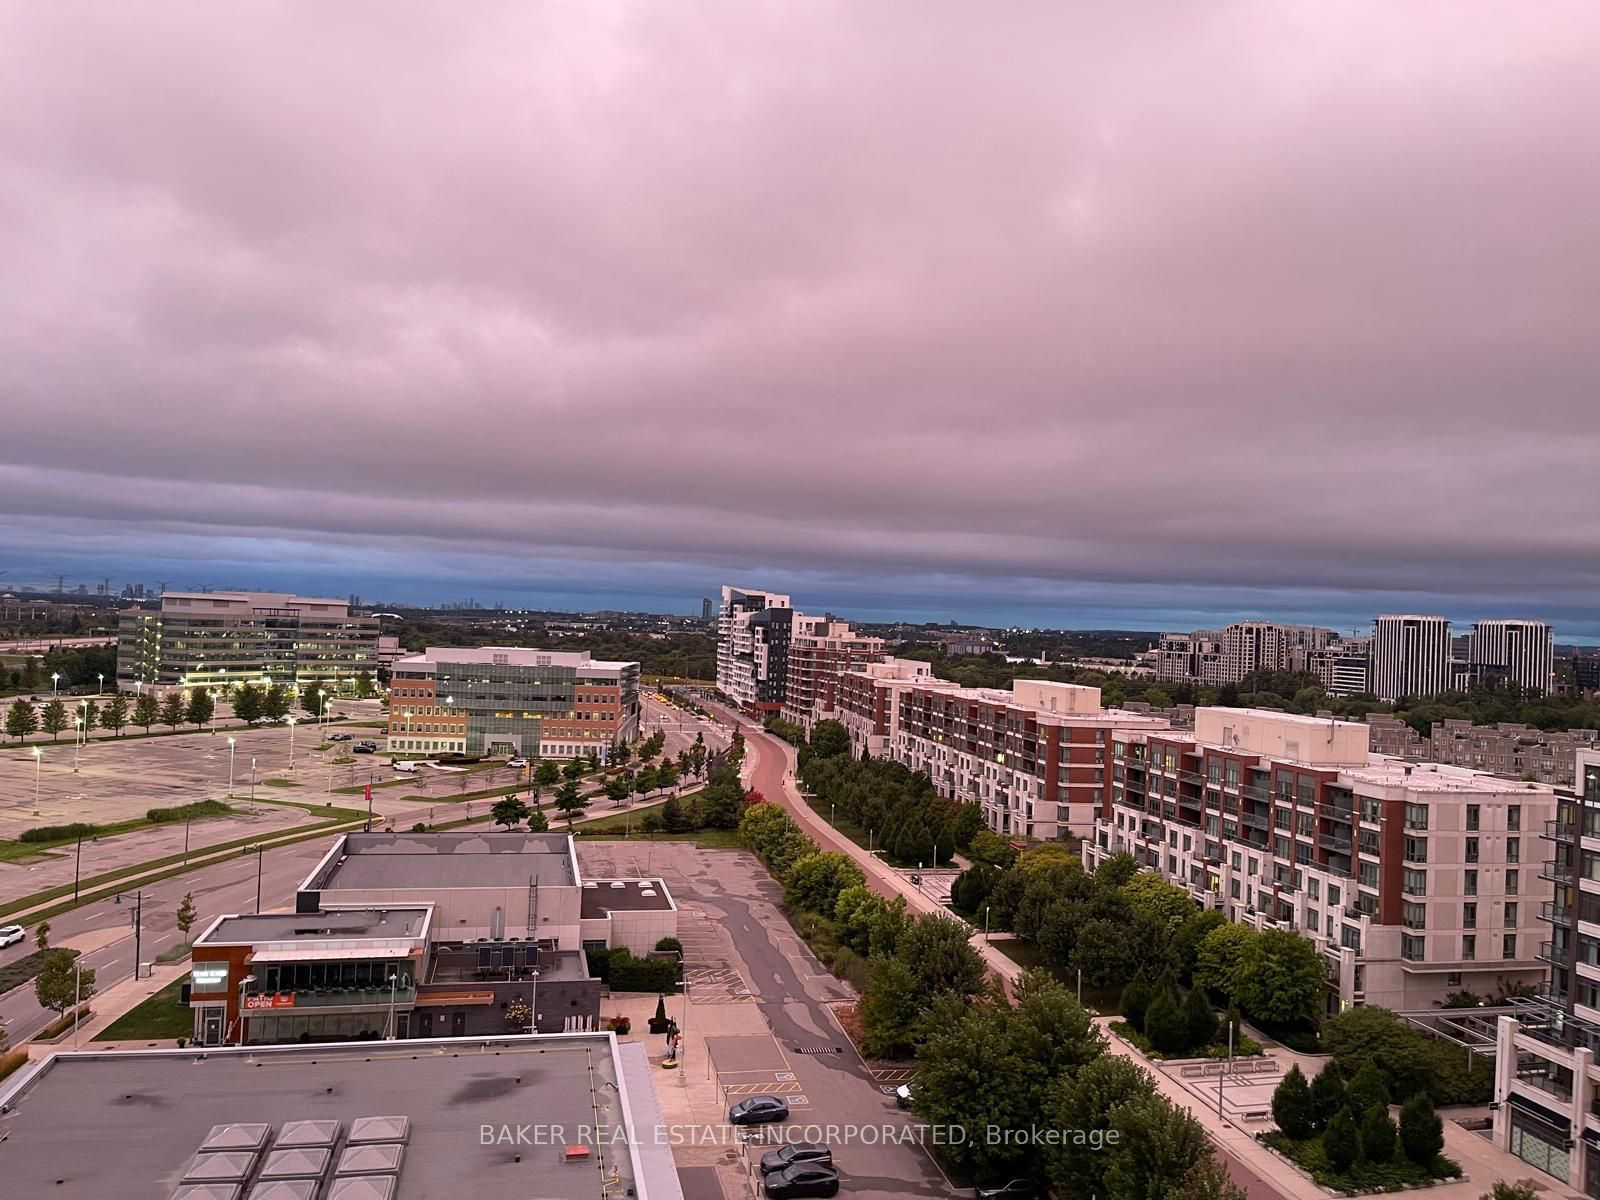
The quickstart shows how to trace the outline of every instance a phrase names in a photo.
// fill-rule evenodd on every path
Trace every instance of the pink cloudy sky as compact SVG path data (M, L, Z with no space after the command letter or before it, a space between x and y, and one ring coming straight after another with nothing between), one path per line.
M10 581L54 575L313 588L424 601L455 597L685 609L724 580L788 586L804 604L855 613L1149 628L1259 614L1347 623L1395 609L1551 617L1565 636L1600 637L1600 9L1592 3L769 3L66 3L0 9L0 565Z

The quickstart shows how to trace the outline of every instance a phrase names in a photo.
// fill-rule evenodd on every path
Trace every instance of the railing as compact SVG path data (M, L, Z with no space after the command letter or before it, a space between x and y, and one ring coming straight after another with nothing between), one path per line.
M1541 904L1540 911L1541 920L1570 927L1572 923L1571 913L1563 906L1559 906L1551 901L1546 901Z
M1563 1086L1560 1082L1540 1072L1519 1073L1515 1076L1518 1082L1569 1103L1573 1095L1570 1083Z
M1573 840L1577 835L1576 825L1571 822L1564 822L1557 820L1547 820L1544 824L1544 837L1553 840Z
M415 1001L416 990L414 986L391 988L386 986L378 988L335 987L319 989L287 990L278 992L246 991L246 1010L251 1013L324 1007L350 1007L387 1006L393 998L396 1005L410 1005Z
M1559 864L1553 861L1545 864L1540 871L1539 878L1559 883L1571 883L1574 876L1574 867L1570 864Z

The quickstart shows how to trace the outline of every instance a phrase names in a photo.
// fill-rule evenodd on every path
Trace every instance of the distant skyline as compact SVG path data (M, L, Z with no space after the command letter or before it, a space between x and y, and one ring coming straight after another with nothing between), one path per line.
M1193 629L1249 616L1350 628L1386 611L1548 619L1562 641L1600 641L1600 221L1600 128L1574 115L1600 110L1600 8L1587 1L1201 5L1017 2L1003 11L941 0L474 3L472 11L402 0L227 5L168 0L156 5L21 4L0 11L0 578L238 583L424 602L467 596L554 607L693 608L722 581L771 585L849 617L1064 626Z

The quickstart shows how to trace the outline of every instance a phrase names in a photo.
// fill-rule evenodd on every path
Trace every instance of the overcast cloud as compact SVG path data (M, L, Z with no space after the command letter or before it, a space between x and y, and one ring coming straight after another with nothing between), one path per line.
M429 601L455 597L682 609L723 580L789 585L802 605L857 613L1148 627L1263 615L1347 622L1398 609L1552 617L1561 636L1600 637L1600 68L1600 10L1591 3L843 3L163 3L11 3L0 11L0 564L11 581L54 574L312 588Z

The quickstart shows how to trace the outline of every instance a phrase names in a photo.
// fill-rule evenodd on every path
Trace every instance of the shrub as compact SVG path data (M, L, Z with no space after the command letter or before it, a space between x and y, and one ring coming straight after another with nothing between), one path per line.
M1344 1081L1336 1063L1328 1062L1311 1082L1310 1091L1318 1130L1324 1129L1333 1116L1345 1106L1346 1092Z
M1341 1109L1329 1122L1322 1139L1323 1151L1329 1165L1337 1174L1346 1174L1359 1156L1361 1145L1355 1121L1348 1109Z
M1350 1081L1347 1088L1346 1104L1354 1113L1363 1115L1374 1106L1387 1107L1390 1097L1384 1075L1375 1062L1369 1061L1361 1067Z
M1216 1037L1218 1023L1213 1009L1203 990L1197 987L1191 989L1185 1000L1184 1016L1188 1029L1188 1040L1191 1048L1199 1048L1209 1045Z
M1429 1167L1444 1149L1442 1123L1426 1093L1419 1093L1405 1102L1401 1110L1399 1125L1399 1141L1406 1158L1420 1166Z
M1385 1105L1374 1104L1366 1110L1360 1125L1360 1142L1363 1155L1370 1163L1379 1164L1388 1163L1393 1159L1396 1147L1396 1130Z
M1172 990L1166 989L1159 993L1146 1009L1144 1033L1154 1048L1164 1054L1175 1054L1188 1049L1188 1024Z
M97 834L98 828L95 824L78 822L63 825L43 826L27 829L18 834L18 841L25 843L34 843L73 840L79 837L90 838Z
M1272 1102L1272 1115L1281 1132L1295 1141L1304 1141L1316 1135L1316 1116L1314 1103L1309 1086L1299 1066L1295 1064L1282 1079L1273 1093Z
M230 811L226 804L215 800L206 800L173 807L153 807L146 811L146 820L152 823L171 823L199 817L224 814Z
M612 992L650 992L663 993L676 990L678 965L676 960L635 957L625 947L610 950L608 972L605 978Z
M681 953L683 949L682 943L678 938L671 936L665 936L658 940L654 947L657 952L664 952Z
M1120 1001L1120 1006L1125 1019L1132 1028L1142 1032L1147 1008L1151 1002L1153 989L1142 968L1123 989Z
M643 814L640 823L640 828L642 833L657 833L662 832L664 825L662 816L659 811L652 810Z

